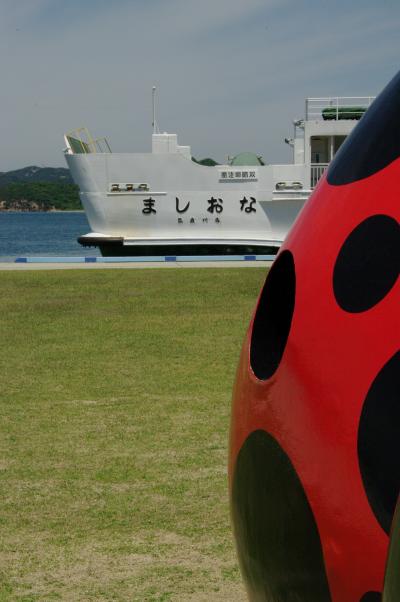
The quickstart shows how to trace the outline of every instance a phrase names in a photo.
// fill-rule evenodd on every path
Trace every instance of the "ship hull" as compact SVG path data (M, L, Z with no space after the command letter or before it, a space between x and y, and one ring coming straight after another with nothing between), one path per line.
M250 242L246 243L237 241L226 241L212 242L200 240L185 242L178 241L164 242L157 244L153 241L141 244L125 244L123 238L103 237L97 237L89 234L78 238L78 242L84 247L98 247L103 257L124 257L128 256L132 257L155 256L206 256L229 255L272 255L276 254L280 244L269 245L264 243Z
M309 191L299 190L277 190L274 184L277 177L300 181L303 176L300 166L287 166L290 170L287 174L274 172L277 166L241 167L239 173L253 172L253 181L244 181L239 178L223 181L223 166L205 167L178 155L130 154L99 154L65 155L73 178L79 187L81 199L92 231L78 239L81 245L98 247L103 256L177 255L268 254L276 252L308 197Z

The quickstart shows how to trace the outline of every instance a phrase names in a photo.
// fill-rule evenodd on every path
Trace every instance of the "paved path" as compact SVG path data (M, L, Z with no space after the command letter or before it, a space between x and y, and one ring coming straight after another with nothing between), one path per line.
M8 271L43 270L78 269L90 270L95 269L146 269L163 268L167 269L184 268L243 268L254 267L264 268L272 266L272 261L203 261L183 262L175 261L173 262L140 262L136 263L132 262L120 263L22 263L6 262L0 263L0 270Z

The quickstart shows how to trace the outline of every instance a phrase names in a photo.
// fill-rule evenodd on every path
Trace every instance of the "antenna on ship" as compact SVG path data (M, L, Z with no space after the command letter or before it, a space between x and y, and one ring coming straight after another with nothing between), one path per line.
M152 89L152 113L153 117L152 118L152 122L153 134L157 134L159 133L159 129L157 123L156 124L155 111L155 100L156 86L153 86Z

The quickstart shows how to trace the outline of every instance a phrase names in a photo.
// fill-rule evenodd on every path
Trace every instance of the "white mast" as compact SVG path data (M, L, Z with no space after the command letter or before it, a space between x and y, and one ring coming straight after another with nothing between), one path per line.
M155 100L156 86L152 86L152 122L153 134L157 134L159 133L159 129L156 121L155 110Z

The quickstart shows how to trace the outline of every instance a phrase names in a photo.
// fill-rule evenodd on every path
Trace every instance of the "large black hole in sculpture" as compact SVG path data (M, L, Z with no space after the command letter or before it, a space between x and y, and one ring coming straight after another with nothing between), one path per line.
M250 350L250 364L255 375L261 380L265 380L272 376L278 367L283 355L289 334L294 310L296 282L294 261L291 253L286 250L277 257L267 277L259 302L254 320Z
M324 564L320 539L314 516L299 478L288 456L275 439L264 430L256 430L249 435L239 452L234 472L232 496L232 516L241 568L252 601L285 602L327 602L331 600Z
M374 380L368 392L364 402L359 424L358 437L358 453L360 469L367 497L377 520L386 533L389 533L400 488L400 439L399 435L400 419L400 352L397 352L384 366Z
M363 221L352 231L344 242L336 261L333 274L333 287L336 301L343 310L353 313L366 311L382 300L389 292L398 278L400 266L400 226L396 220L388 215L378 214L369 217Z

